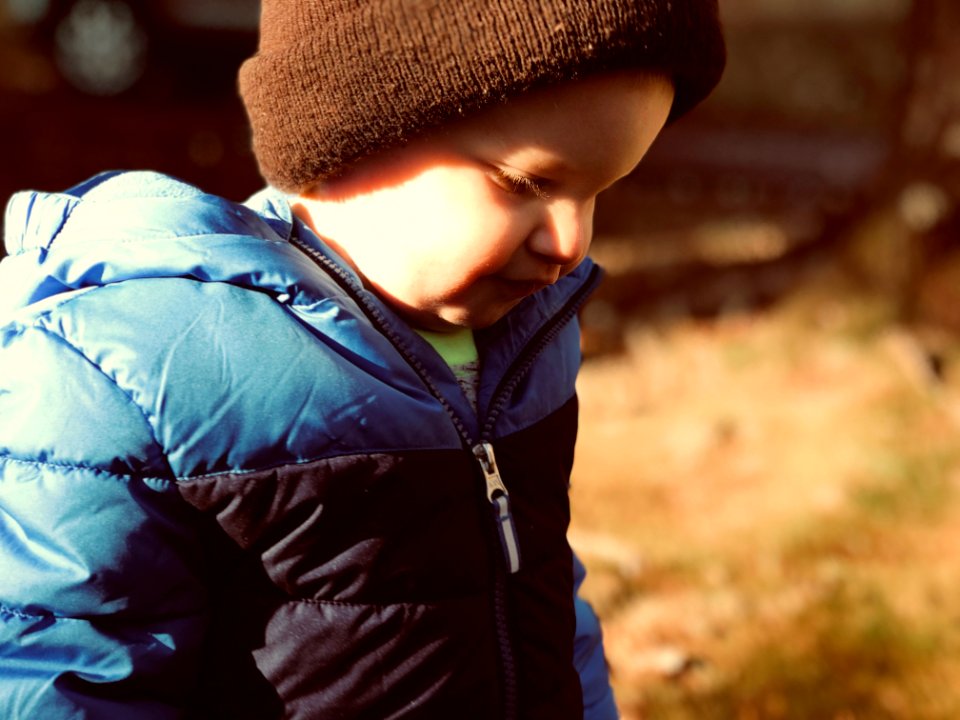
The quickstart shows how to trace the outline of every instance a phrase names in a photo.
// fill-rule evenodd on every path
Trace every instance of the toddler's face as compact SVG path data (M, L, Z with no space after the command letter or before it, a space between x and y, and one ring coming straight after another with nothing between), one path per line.
M293 202L295 211L349 261L375 291L417 327L441 331L462 327L481 328L494 323L524 298L570 272L585 258L591 239L596 194L633 170L665 123L674 93L667 79L626 72L583 80L523 97L396 150L362 162L347 175L323 185Z

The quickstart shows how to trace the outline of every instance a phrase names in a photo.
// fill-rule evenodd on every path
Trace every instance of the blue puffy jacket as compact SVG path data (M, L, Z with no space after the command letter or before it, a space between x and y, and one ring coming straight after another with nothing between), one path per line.
M615 718L595 616L575 595L574 559L566 542L567 488L576 428L574 381L580 361L575 313L597 280L590 262L476 336L484 367L475 415L444 362L292 215L283 196L267 190L240 206L158 174L103 174L63 194L20 193L11 200L6 217L7 258L0 264L0 718L545 718Z

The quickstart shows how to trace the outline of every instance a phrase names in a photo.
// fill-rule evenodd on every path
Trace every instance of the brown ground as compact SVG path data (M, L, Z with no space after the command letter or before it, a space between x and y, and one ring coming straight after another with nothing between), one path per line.
M582 426L574 475L572 541L592 571L585 590L602 616L619 703L625 718L828 718L960 718L960 452L954 439L960 426L960 370L952 343L946 343L939 377L913 333L893 322L886 301L851 292L827 271L766 312L739 314L713 321L682 320L656 327L637 321L625 329L626 352L586 361L581 377Z

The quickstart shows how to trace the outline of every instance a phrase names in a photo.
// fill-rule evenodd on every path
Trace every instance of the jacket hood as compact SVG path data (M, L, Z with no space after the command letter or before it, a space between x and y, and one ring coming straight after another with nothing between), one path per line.
M263 191L242 205L208 194L175 179L152 172L116 173L103 173L62 193L27 191L14 194L7 207L4 229L6 251L9 255L0 265L0 313L5 313L67 293L138 278L185 277L240 285L292 297L317 288L304 287L314 273L303 271L312 264L288 242L294 218L283 196L272 190Z

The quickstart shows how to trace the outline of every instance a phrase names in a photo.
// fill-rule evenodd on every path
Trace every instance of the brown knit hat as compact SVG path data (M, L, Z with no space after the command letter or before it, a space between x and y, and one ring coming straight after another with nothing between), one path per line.
M259 51L240 68L239 87L253 130L254 148L264 179L281 190L295 191L338 173L356 160L407 141L429 129L535 87L600 71L630 68L658 70L672 76L677 91L670 119L682 114L706 97L719 80L726 59L716 0L263 0Z

